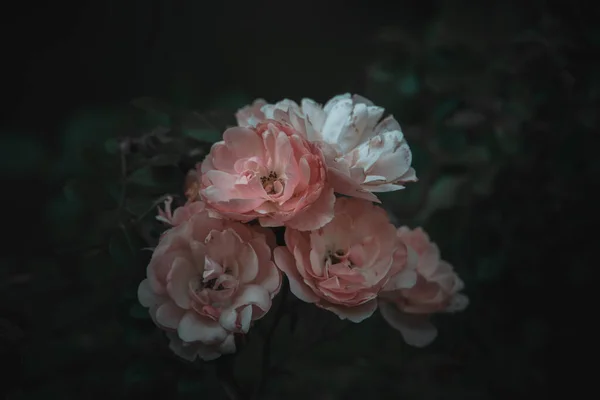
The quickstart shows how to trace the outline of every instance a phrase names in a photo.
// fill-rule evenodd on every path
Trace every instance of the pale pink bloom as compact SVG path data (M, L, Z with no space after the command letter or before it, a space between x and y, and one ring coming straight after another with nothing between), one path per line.
M166 198L164 205L164 210L159 207L156 219L169 225L176 226L190 219L194 215L205 211L205 204L200 201L188 202L183 206L177 208L173 213L171 208L173 200L174 199L170 196Z
M205 211L194 214L164 233L155 249L147 269L147 278L139 285L138 296L141 305L150 308L150 313L158 327L174 332L181 341L173 340L172 347L195 354L204 359L210 359L221 353L234 351L235 347L232 341L232 333L247 333L252 322L264 316L271 306L271 300L280 290L281 274L272 261L272 252L268 242L272 240L249 225L223 219L213 218Z
M429 315L438 312L451 312L463 310L468 304L468 299L465 295L458 293L464 288L464 284L454 271L452 266L445 261L441 260L439 249L436 244L431 242L429 236L420 227L412 230L406 227L402 227L397 230L398 238L417 254L417 262L416 266L417 278L416 284L411 288L400 289L383 293L380 298L380 309L384 318L395 328L402 333L407 343L419 347L425 346L433 341L437 335L437 330L429 320Z
M377 295L385 286L390 290L397 288L411 287L416 282L416 274L408 268L409 256L406 246L396 237L395 228L389 221L387 214L383 209L366 200L351 198L339 198L335 204L335 215L333 220L322 228L309 232L303 232L289 228L285 231L286 246L277 247L274 252L275 264L288 276L292 293L300 299L336 313L340 318L359 322L371 316L377 307Z
M245 222L258 218L261 225L266 227L287 226L301 230L309 230L321 227L332 219L335 196L332 189L326 185L327 175L322 153L317 146L306 141L288 124L267 120L252 128L237 127L226 130L223 136L224 140L214 144L210 152L201 165L200 176L200 195L210 209L225 217Z
M256 127L258 124L266 119L264 113L262 113L261 109L263 106L269 104L263 99L260 98L255 100L252 104L245 107L237 111L235 115L237 122L238 126L245 127Z
M385 192L403 189L406 182L412 182L417 180L415 172L411 167L412 155L399 124L392 115L380 120L385 110L373 104L369 99L356 95L344 94L333 97L323 107L310 99L303 99L300 106L292 100L286 99L275 104L267 104L261 99L237 112L238 123L248 127L265 118L283 121L290 124L310 141L317 143L322 147L330 174L329 178L336 192L347 195L379 202L373 192Z

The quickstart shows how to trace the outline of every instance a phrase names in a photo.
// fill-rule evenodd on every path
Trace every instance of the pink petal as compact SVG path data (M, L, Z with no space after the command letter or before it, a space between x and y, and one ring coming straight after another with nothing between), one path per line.
M226 339L227 333L219 323L208 318L199 315L193 311L187 311L182 318L177 329L178 335L184 342L192 342L199 341L208 344L215 344L220 343Z
M290 286L290 291L299 299L308 303L316 303L320 298L305 284L303 279L297 271L295 259L286 247L281 246L274 249L274 258L276 266L287 275Z
M392 327L400 332L407 344L416 347L424 347L430 344L437 337L437 329L431 323L427 315L418 315L402 313L395 305L385 301L380 301L380 310L383 317Z
M334 215L334 206L336 199L333 189L329 188L328 189L324 189L319 198L315 202L286 222L287 227L301 231L305 231L314 230L322 227L331 221Z
M377 300L373 299L363 304L357 306L351 307L347 307L339 305L327 303L319 304L319 306L323 308L333 312L341 319L347 319L353 322L358 323L370 317L374 313L377 308Z
M172 299L173 299L178 306L186 310L190 308L191 302L189 293L190 287L189 285L191 280L195 278L198 274L193 265L186 259L179 257L173 263L172 268L167 278L167 291Z
M336 193L342 194L348 196L360 198L378 203L381 203L377 196L361 187L363 181L357 181L346 175L343 172L331 167L328 169L329 181Z
M144 279L140 284L138 288L138 299L141 305L145 307L151 307L162 303L168 300L166 297L158 295L153 291L151 287L148 279Z
M265 313L271 307L271 299L270 295L263 287L256 285L248 285L243 287L234 300L232 305L222 312L219 321L224 328L230 331L240 331L246 333L249 328L250 321L257 319ZM253 305L262 311L258 316L253 314Z
M157 322L162 326L171 329L177 329L182 317L185 313L185 310L181 309L171 302L167 302L158 307L155 317Z

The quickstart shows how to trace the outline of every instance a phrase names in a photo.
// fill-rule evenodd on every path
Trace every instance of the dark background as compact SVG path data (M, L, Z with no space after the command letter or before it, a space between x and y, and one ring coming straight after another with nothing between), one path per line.
M565 352L570 355L587 334L574 312L592 301L590 273L595 225L590 211L597 202L596 187L599 168L594 131L600 89L598 48L600 35L591 3L436 1L360 2L326 1L283 2L119 1L108 1L11 5L16 9L2 12L3 120L0 154L5 224L0 300L1 361L7 371L0 389L9 399L130 397L158 395L181 399L223 395L208 370L188 366L170 355L160 334L134 310L136 285L143 276L143 263L124 273L109 260L88 265L78 239L101 228L89 221L103 212L91 201L65 204L65 186L69 178L120 180L106 172L85 170L81 147L100 148L113 133L107 126L130 100L144 95L161 99L177 107L232 111L259 96L271 101L309 97L322 103L337 93L362 93L395 114L405 129L423 177L419 185L438 202L432 205L420 197L408 206L392 194L387 207L405 224L424 224L466 282L471 305L464 313L439 318L440 338L426 350L409 349L377 316L345 338L291 365L284 379L277 375L273 396L343 399L355 397L429 399L490 399L547 393L550 361L563 355L558 348L549 353L551 336L576 333L581 339ZM462 109L485 115L484 124L447 129L448 121ZM473 148L490 150L491 156L472 161ZM498 128L511 138L509 144L496 143ZM452 189L455 176L466 177L459 191ZM434 185L450 175L450 186ZM481 179L477 171L493 171Z

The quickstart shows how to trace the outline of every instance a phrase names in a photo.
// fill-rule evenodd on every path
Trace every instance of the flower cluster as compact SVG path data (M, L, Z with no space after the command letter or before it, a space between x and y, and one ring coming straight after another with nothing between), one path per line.
M138 296L158 326L169 332L172 350L184 358L209 360L236 351L236 337L246 334L254 322L269 311L273 299L280 290L283 274L288 278L290 290L298 299L329 311L352 322L362 322L378 309L391 326L399 330L407 343L424 347L436 337L436 331L428 318L432 313L458 311L467 306L467 298L459 292L464 285L451 266L440 258L439 250L422 229L395 228L375 194L403 189L406 184L417 181L410 149L398 123L392 115L382 119L384 110L361 96L345 94L334 97L323 106L304 98L300 105L287 99L271 105L260 99L236 113L237 126L226 130L221 141L214 144L210 152L186 180L187 203L172 212L170 198L157 218L171 226L162 235L147 269L147 278L139 286ZM285 245L277 246L273 229L285 226Z

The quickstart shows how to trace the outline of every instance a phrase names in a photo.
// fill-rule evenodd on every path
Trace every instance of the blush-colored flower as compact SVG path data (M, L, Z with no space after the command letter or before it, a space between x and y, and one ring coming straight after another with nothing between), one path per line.
M291 124L294 128L312 142L318 143L324 153L329 172L329 178L336 192L351 196L378 202L374 192L385 192L403 189L406 182L412 182L417 180L415 172L411 167L412 155L399 124L392 115L380 120L385 110L373 104L370 100L358 95L342 94L332 98L323 107L310 99L303 99L300 106L287 98L275 104L266 104L262 99L238 111L238 122L251 126L264 118L273 119Z
M173 197L168 196L164 203L164 209L158 208L158 214L155 218L158 220L172 226L176 226L190 219L194 215L205 211L205 205L203 202L199 201L188 202L183 206L176 208L174 212L172 212L172 207Z
M383 209L366 200L351 198L339 198L335 205L335 215L332 221L320 229L308 233L288 228L285 232L286 246L277 247L274 252L275 264L288 276L292 293L300 299L336 313L340 318L359 322L372 315L377 307L377 295L386 286L388 289L410 287L415 283L416 275L407 265L409 256L406 246L396 237L395 228L389 221L387 214Z
M411 288L399 289L383 293L380 298L380 309L384 318L395 328L402 333L407 343L419 347L425 346L433 341L437 335L437 330L429 320L429 315L438 312L451 312L463 310L468 304L468 298L464 295L459 293L465 286L450 264L441 259L439 249L435 243L431 242L427 233L420 228L412 230L406 227L402 227L397 230L397 237L406 244L417 256L416 270L417 274L416 284Z
M261 110L262 107L268 104L264 99L259 98L255 100L252 104L238 110L235 115L238 126L245 127L256 127L258 124L266 119L264 114Z
M262 317L271 308L271 300L279 291L281 284L281 274L272 261L272 251L268 243L269 238L248 224L210 217L207 211L196 213L165 232L161 237L147 268L147 278L139 286L138 297L141 304L150 309L150 314L158 326L175 334L171 343L182 354L195 354L204 359L211 359L216 355L235 350L231 333L247 333L252 322Z
M335 200L333 189L327 186L326 168L321 150L315 145L307 141L288 124L267 120L260 123L255 128L237 127L226 130L223 136L223 141L215 143L200 167L200 194L207 207L226 217L244 222L258 218L261 225L266 227L287 226L301 230L317 229L332 219Z

